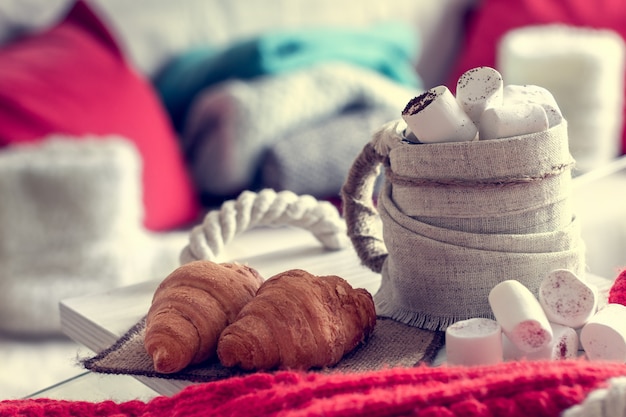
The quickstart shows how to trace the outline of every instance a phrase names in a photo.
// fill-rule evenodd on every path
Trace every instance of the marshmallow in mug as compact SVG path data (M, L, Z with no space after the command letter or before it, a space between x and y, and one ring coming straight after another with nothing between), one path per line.
M488 299L493 313L497 321L501 326L504 333L517 348L524 352L529 353L541 350L550 344L553 338L552 328L539 302L530 290L517 280L505 280L493 287L489 294Z
M503 96L502 105L487 107L482 113L478 124L480 128L479 135L479 140L486 140L510 137L535 133L544 131L563 122L563 117L559 107L554 97L547 89L534 85L505 85L503 89Z
M447 87L443 86L437 86L410 100L402 112L402 117L410 130L420 143L461 142L474 140L477 136L478 130L470 118L461 107Z
M517 85L511 84L505 86L503 90L503 105L506 106L524 104L536 104L542 106L545 112L548 120L548 127L553 127L563 122L563 115L553 95L545 88L535 85Z
M541 282L538 293L540 303L549 321L555 323L574 328L582 327L596 312L598 301L597 289L583 281L575 274L568 270L562 269L558 269L549 273Z
M535 133L544 131L548 129L549 125L548 119L544 108L538 104L532 103L520 103L485 109L480 118L479 128L479 136L480 140L487 140L512 137L520 135Z
M558 360L571 359L577 357L579 348L579 337L577 332L572 328L554 323L550 323L553 334L553 340L543 348L537 351L529 353L519 350L504 334L502 339L503 353L504 360Z
M497 108L503 106L503 80L501 74L496 70L490 67L478 67L467 71L460 76L456 88L456 99L469 117L480 130L480 121L482 113L488 108Z
M594 315L585 325L581 330L580 335L580 340L588 359L593 360L605 360L622 362L626 362L626 306L619 304L608 304Z
M495 320L484 318L474 318L456 322L448 327L445 334L446 358L447 363L451 365L462 365L467 366L496 364L502 362L503 358L502 335L501 327Z
M544 88L533 85L510 85L504 86L502 77L498 71L489 67L478 67L465 72L457 81L456 99L446 86L437 86L410 100L402 112L402 116L408 127L405 133L408 140L420 143L460 142L466 141L497 139L540 132L563 122L563 116L552 94Z

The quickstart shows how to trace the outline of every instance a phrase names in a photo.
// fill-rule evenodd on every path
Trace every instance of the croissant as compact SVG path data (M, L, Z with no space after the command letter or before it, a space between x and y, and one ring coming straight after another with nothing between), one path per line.
M220 334L236 317L242 307L254 297L263 280L256 270L240 264L228 263L219 264L201 260L186 264L176 269L164 279L156 290L146 319L144 347L153 360L156 371L163 373L174 373L191 364L197 364L215 356L217 343Z
M218 342L217 356L224 367L239 367L245 370L296 369L321 368L335 365L348 353L369 337L376 323L376 314L371 294L364 289L353 289L346 280L336 276L315 276L305 271L294 269L274 276L263 283L254 299L243 308L234 322L224 330Z

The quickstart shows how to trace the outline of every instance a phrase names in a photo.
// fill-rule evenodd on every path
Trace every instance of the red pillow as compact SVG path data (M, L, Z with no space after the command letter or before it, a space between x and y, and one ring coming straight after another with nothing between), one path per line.
M488 66L495 67L496 63L497 46L502 36L512 29L530 25L557 23L569 24L574 26L613 30L626 40L626 2L622 0L484 0L479 2L476 10L470 16L465 41L458 59L447 85L453 92L456 88L456 82L460 76L469 69L481 66ZM623 152L626 153L626 129L623 135ZM624 116L626 121L626 111Z
M0 146L40 141L52 133L62 133L74 136L118 134L133 141L142 157L143 173L144 226L152 230L165 230L184 225L195 219L199 213L198 199L185 165L178 141L168 118L151 85L128 66L114 39L101 21L82 1L78 1L64 20L50 30L18 40L0 50Z

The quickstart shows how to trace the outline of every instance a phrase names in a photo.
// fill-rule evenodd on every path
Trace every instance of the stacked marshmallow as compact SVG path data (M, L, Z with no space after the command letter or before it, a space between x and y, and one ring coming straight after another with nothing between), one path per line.
M504 85L502 77L498 71L489 67L477 67L466 72L457 80L456 97L444 86L437 86L412 99L402 112L402 116L408 127L406 134L407 140L417 143L461 142L465 141L499 139L543 131L562 122L563 116L552 94L545 88L533 85Z
M611 302L598 311L598 291L568 270L560 269L551 272L542 281L536 298L528 288L515 280L503 281L494 287L489 294L489 300L495 319L474 319L459 321L446 329L447 363L458 365L473 365L498 363L504 360L557 360L577 357L581 346L589 360L610 360L626 363L626 306Z

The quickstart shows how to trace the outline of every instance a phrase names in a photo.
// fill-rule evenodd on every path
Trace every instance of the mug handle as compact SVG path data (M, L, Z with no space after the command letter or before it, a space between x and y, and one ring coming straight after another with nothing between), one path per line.
M357 254L364 265L376 273L380 273L384 262L388 255L387 249L382 237L382 229L380 225L380 217L374 203L373 197L376 180L380 172L381 166L388 156L378 153L373 141L366 144L353 163L341 191L343 214L347 227L347 232Z

